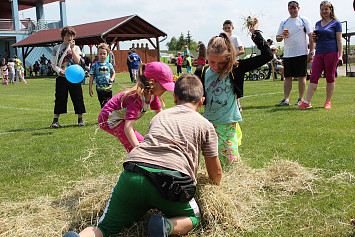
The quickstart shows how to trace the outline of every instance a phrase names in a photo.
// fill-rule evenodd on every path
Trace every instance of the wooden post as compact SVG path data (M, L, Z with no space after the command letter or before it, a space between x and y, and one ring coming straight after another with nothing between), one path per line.
M157 60L159 63L160 59L160 50L159 39L160 38L156 37L156 43L157 49L156 47L157 51Z
M90 49L90 53L91 61L93 60L92 47L94 46L90 45L89 44Z

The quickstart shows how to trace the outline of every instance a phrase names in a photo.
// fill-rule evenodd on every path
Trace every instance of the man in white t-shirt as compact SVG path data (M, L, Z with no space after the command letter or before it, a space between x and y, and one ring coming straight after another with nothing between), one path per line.
M288 4L288 9L290 16L289 18L281 22L276 37L277 42L284 40L284 56L283 54L285 74L284 89L284 99L277 106L289 105L289 98L292 87L292 77L298 78L299 96L298 100L296 104L297 105L301 104L305 90L306 84L307 62L309 62L313 59L314 53L314 47L312 35L313 29L308 18L299 15L300 8L297 1L290 1ZM308 52L307 41L306 35L308 35L310 48L309 54Z

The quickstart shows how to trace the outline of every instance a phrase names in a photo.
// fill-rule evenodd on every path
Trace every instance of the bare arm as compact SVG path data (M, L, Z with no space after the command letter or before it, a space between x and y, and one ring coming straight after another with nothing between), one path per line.
M139 142L135 134L134 129L133 130L135 120L125 120L125 122L124 131L126 136L133 147L137 146L139 143Z
M89 88L89 94L92 98L93 94L92 85L93 84L94 76L95 75L90 75Z
M245 52L245 50L243 46L239 46L238 48L239 50L237 54L237 56L243 55Z
M220 157L216 156L214 157L205 157L205 160L207 172L209 177L215 184L219 185L222 177L222 170L219 158Z
M342 32L336 32L336 36L337 44L339 55L338 61L339 65L342 65L343 63L343 51L342 36Z
M309 52L314 52L314 45L313 32L309 34L308 33L309 41ZM309 53L308 56L308 62L311 62L314 56L314 54Z
M284 38L284 36L282 35L276 35L276 40L277 42L281 42Z
M109 80L111 81L109 82L113 82L115 78L115 74L116 75L114 72L113 74Z
M162 111L161 107L160 109L156 110L155 111L156 114L160 113Z

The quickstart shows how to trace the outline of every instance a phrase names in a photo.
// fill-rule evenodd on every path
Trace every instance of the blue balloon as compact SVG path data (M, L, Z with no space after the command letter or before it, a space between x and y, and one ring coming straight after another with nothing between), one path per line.
M85 75L85 73L82 67L78 65L72 65L68 67L65 72L65 75L68 81L72 83L79 83L84 79Z

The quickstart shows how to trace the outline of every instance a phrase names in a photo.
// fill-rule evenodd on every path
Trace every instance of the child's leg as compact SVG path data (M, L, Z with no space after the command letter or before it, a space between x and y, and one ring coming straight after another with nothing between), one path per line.
M24 83L25 85L27 82L24 77L24 75L25 74L21 73L21 79Z
M15 71L15 84L17 84L18 83L19 75L17 68Z
M238 123L234 123L236 124L218 125L214 125L216 131L218 135L218 141L219 157L221 164L222 167L224 171L227 171L232 164L236 162L240 161L240 156L238 150L238 146L241 145L242 133Z
M118 138L127 151L128 152L129 152L134 148L129 141L124 131L125 122L123 120L122 122L112 129L109 128L108 125L104 124L101 124L100 127L101 128L107 132L113 135ZM134 131L136 136L139 142L142 142L144 137L135 130Z

